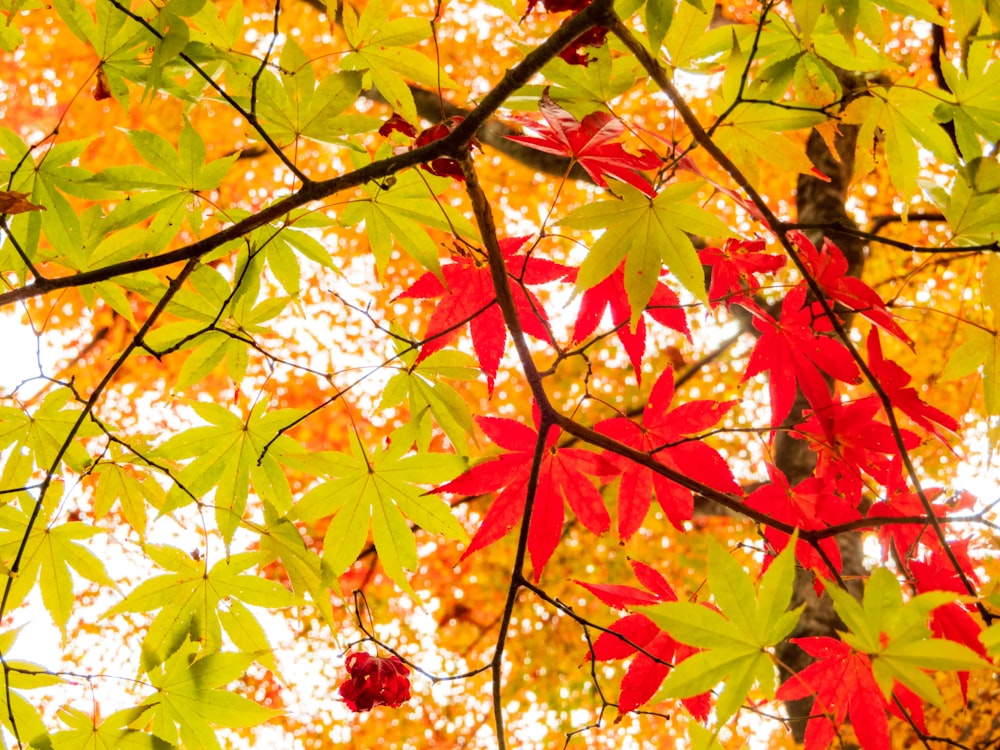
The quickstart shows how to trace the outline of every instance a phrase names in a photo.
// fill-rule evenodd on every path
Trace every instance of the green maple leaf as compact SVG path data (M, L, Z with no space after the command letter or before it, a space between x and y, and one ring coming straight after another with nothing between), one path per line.
M672 68L698 72L705 64L706 60L716 60L718 55L729 49L731 38L730 30L722 27L710 28L712 14L697 3L686 0L677 6L669 21L669 25L662 38L662 45ZM654 36L659 34L663 28L662 21L658 21L657 27L653 29ZM656 3L662 6L662 2Z
M716 543L710 547L708 580L718 611L690 602L667 602L651 607L637 608L678 642L705 649L674 666L654 700L692 697L726 683L715 710L721 724L736 712L756 682L770 699L775 695L775 671L771 649L787 637L798 621L802 608L789 611L794 573L794 541L774 561L760 580L756 593L750 577L734 559Z
M143 640L140 671L146 672L170 658L188 637L202 642L207 650L221 649L223 628L235 645L250 651L266 666L274 667L266 636L253 614L240 602L271 609L287 607L300 603L301 599L278 583L246 572L261 563L262 555L257 552L247 552L224 558L209 567L206 560L198 560L174 547L148 545L143 548L151 559L169 572L146 580L103 615L109 617L128 612L159 612L153 619Z
M86 6L73 0L53 0L52 4L71 32L78 38L91 46L99 59L112 95L125 111L129 110L129 91L126 81L142 81L149 71L139 58L154 42L154 37L126 15L120 12L111 4L96 4L93 14Z
M78 542L89 539L103 532L93 526L77 521L58 524L53 517L61 499L61 482L53 482L42 500L42 505L29 533L28 525L35 501L30 498L23 498L20 505L11 503L0 508L0 559L9 570L23 542L24 547L17 575L10 579L10 596L6 606L13 609L38 585L44 605L55 623L66 636L66 626L75 603L75 588L71 570L87 579L112 588L114 583L107 574L104 564L93 552Z
M726 237L732 234L721 221L707 211L684 201L692 196L700 186L696 183L681 183L662 188L652 200L638 190L626 185L615 185L623 194L623 199L602 201L580 207L567 216L561 223L577 229L600 229L605 231L593 244L578 273L576 286L578 293L591 288L607 277L625 260L625 287L635 322L651 298L664 265L697 299L707 302L702 264L687 232L708 237Z
M21 467L14 470L18 477L33 463L39 468L46 471L53 468L56 457L67 440L80 415L80 406L74 402L71 390L67 388L58 388L51 391L31 414L16 407L0 406L0 449L14 448L13 453L6 458L3 482L3 489L24 485L24 481L18 482L16 478L8 479L7 466ZM85 419L60 459L77 474L85 471L91 462L88 452L77 440L99 434L97 425Z
M966 340L952 355L942 373L942 379L958 378L969 375L981 366L983 370L983 384L986 412L990 415L1000 414L1000 329L1000 258L993 254L989 259L982 281L982 298L989 312L987 325L978 326L972 325L966 326ZM992 319L992 326L988 324Z
M36 746L48 749L67 750L167 750L174 746L167 742L150 734L131 728L130 724L142 714L142 708L134 708L117 711L101 720L78 709L65 707L59 711L59 717L69 728L52 734L48 742L44 742Z
M240 264L245 264L248 255L253 269L246 274L246 278L259 279L263 274L262 265L264 261L289 296L298 297L301 291L302 273L300 257L317 264L338 274L340 270L333 261L333 256L320 240L321 234L317 230L325 229L336 223L321 212L300 211L291 212L279 222L266 225L251 232L238 244ZM251 216L250 212L229 209L226 214L234 221L239 221ZM230 253L232 248L228 245L218 249L219 257Z
M468 436L473 435L473 419L470 407L457 391L442 378L475 380L480 372L475 359L466 353L453 350L444 350L433 353L416 365L417 350L410 350L398 354L405 367L390 379L383 392L380 408L392 408L407 399L411 421L419 426L417 441L420 451L428 450L432 434L429 416L439 425L457 451L463 455L468 455Z
M354 226L364 222L364 232L375 258L379 274L383 276L392 254L393 240L426 269L441 277L438 245L428 234L428 229L459 233L470 240L478 240L478 233L468 220L436 196L452 184L451 178L438 178L421 171L411 170L397 175L389 188L368 182L363 188L367 198L353 202L345 207L339 218L343 226ZM367 163L363 156L352 160L358 169ZM389 152L388 148L378 153L375 158L388 156Z
M144 130L129 130L126 137L147 165L110 166L95 175L88 183L99 188L139 193L116 209L127 213L127 221L134 223L137 216L153 216L146 230L151 249L160 250L178 233L186 220L197 236L201 229L202 207L197 193L217 189L240 155L234 154L208 162L205 143L186 118L176 148L160 135ZM118 221L113 210L108 221Z
M150 672L147 679L157 691L140 705L146 709L130 724L134 728L149 727L152 734L171 745L194 749L222 750L214 727L248 727L270 720L281 713L253 702L234 693L218 688L239 678L254 660L254 655L220 652L198 657L198 644L189 642L177 650L170 658Z
M268 134L279 143L289 143L301 136L323 142L336 142L345 134L369 131L378 127L379 121L374 117L342 113L358 99L363 79L360 73L345 70L329 74L317 85L313 66L301 49L292 39L287 39L280 60L280 78L270 75L260 77L257 89L257 112L267 127Z
M926 195L943 213L952 233L952 242L959 246L990 244L1000 235L1000 165L995 158L976 157L954 179L948 189L926 181L921 185Z
M12 131L0 127L0 148L5 156L0 161L0 178L8 190L30 194L30 203L41 206L46 210L24 212L10 220L11 230L29 259L36 262L55 259L77 269L85 269L87 260L84 250L84 236L77 208L67 199L67 195L90 200L110 197L113 193L91 183L93 173L78 165L81 156L94 138L57 143L40 156Z
M939 123L939 107L950 99L950 95L937 91L931 94L914 81L902 80L890 87L872 87L870 96L857 97L845 108L843 122L859 125L855 169L856 175L862 175L874 170L874 145L877 138L884 141L885 158L891 181L907 203L915 193L920 166L919 147L926 148L945 163L957 163L957 156L951 140Z
M449 538L467 541L467 535L445 502L435 495L426 493L429 487L451 480L467 467L465 461L458 456L438 453L417 453L407 455L415 439L416 424L411 424L392 433L387 448L367 452L355 434L351 439L352 454L328 453L322 455L326 475L332 478L310 491L295 507L289 517L309 521L332 515L324 540L323 560L337 576L357 560L371 532L379 559L390 578L402 589L414 595L403 569L415 570L417 566L417 550L413 532L407 523L408 519L428 532L442 534Z
M319 611L329 625L333 626L334 620L330 597L327 592L327 586L336 586L336 580L317 554L305 544L301 534L294 524L283 518L276 518L265 508L266 526L260 537L261 565L265 565L278 560L286 572L294 591L303 598L308 594Z
M942 64L942 73L955 98L955 105L944 105L945 112L953 119L956 139L967 162L983 154L980 134L988 141L1000 141L1000 67L996 63L991 45L983 42L974 42L968 45L964 70L960 70L945 59Z
M128 524L136 531L142 540L145 536L147 517L147 506L160 509L165 501L165 492L162 487L145 467L129 463L128 457L118 444L110 444L109 449L112 461L96 466L93 473L99 478L94 495L94 514L96 521L104 518L110 511L115 502L119 503L123 515Z
M292 497L288 482L275 456L278 450L293 453L300 450L295 441L279 432L304 413L300 410L284 409L266 413L266 401L256 403L245 421L232 412L216 404L190 401L191 408L210 425L187 429L169 439L154 452L156 456L172 460L194 458L178 473L179 482L170 489L162 511L166 513L203 497L214 488L214 504L217 524L225 542L229 544L243 519L251 483L261 499L282 514L291 507ZM269 443L276 451L264 450Z
M432 26L426 19L414 18L389 19L389 13L393 4L390 0L372 0L366 3L360 15L347 3L344 7L344 29L349 43L354 51L345 56L341 63L342 70L364 72L366 85L374 85L389 104L409 122L418 122L416 107L407 80L435 88L441 87L460 90L460 86L427 57L407 46L431 36Z
M761 178L760 161L765 161L785 171L792 170L801 173L809 173L813 166L800 144L784 136L783 132L810 128L828 119L823 113L814 111L786 109L764 103L741 103L734 108L715 132L714 138L717 144L731 159L752 184L759 185Z
M991 666L966 646L946 639L932 638L927 620L933 610L956 599L957 595L951 592L933 591L915 596L904 603L902 589L896 577L885 568L877 568L870 577L861 604L846 592L825 581L836 611L849 630L841 635L842 640L856 650L870 655L873 675L887 700L891 700L894 681L902 683L923 699L943 709L945 705L939 690L927 672L949 670L966 671Z

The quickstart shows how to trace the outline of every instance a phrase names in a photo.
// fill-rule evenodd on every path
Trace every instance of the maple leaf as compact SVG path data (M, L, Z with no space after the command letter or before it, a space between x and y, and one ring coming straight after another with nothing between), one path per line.
M461 123L464 118L460 116L454 116L434 125L420 132L417 136L415 142L415 147L419 148L446 137ZM457 160L446 157L439 157L427 163L420 164L422 168L434 175L454 178L464 182L465 177L460 164ZM470 142L470 149L474 142Z
M832 477L839 474L849 485L852 477L859 481L862 471L884 485L891 481L893 458L898 457L898 449L892 429L887 425L874 419L881 406L880 400L873 395L856 401L834 403L824 410L812 412L809 417L795 428L793 434L809 441L812 447L819 455L816 471L818 475L828 474ZM912 432L900 430L904 446L908 451L919 445L919 438Z
M465 464L458 456L444 453L411 453L420 423L412 421L392 432L385 448L369 451L354 432L350 437L351 455L331 452L318 455L319 464L330 479L313 488L292 508L292 519L310 521L333 515L324 535L323 560L336 575L341 575L357 560L369 538L369 532L384 572L405 592L415 595L404 570L416 570L418 563L417 547L413 530L406 520L426 531L465 541L466 533L447 505L423 489L425 485L433 485L454 477Z
M599 454L588 450L556 446L562 430L552 426L547 434L530 522L528 546L536 582L556 547L562 534L565 500L586 529L601 535L610 528L610 517L599 492L587 475L593 476L605 481L617 473L614 466ZM462 559L506 536L522 518L527 498L527 485L538 440L539 413L536 407L534 414L536 430L512 419L476 416L476 421L491 440L509 452L476 465L458 478L439 487L435 491L466 495L478 495L500 491L464 553Z
M619 714L627 713L640 707L651 699L670 671L672 663L679 663L698 651L673 639L644 614L628 614L619 619L596 639L587 658L597 661L608 661L635 657L629 665L621 683L618 707ZM649 606L668 601L677 601L676 594L660 573L650 566L632 559L630 563L644 589L618 584L593 584L580 581L574 581L593 593L605 604L621 610L637 605ZM710 708L708 692L682 699L682 703L698 721L706 721Z
M736 712L756 682L765 695L774 697L775 670L770 649L788 636L798 621L804 606L789 610L794 572L794 557L787 548L774 562L755 587L750 577L733 557L715 542L709 549L708 582L719 611L697 603L669 601L640 609L656 624L678 641L704 650L677 664L666 679L658 696L683 698L693 696L714 688L720 683L726 683L714 709L719 722L725 722Z
M838 493L821 477L809 477L791 488L784 473L776 467L769 464L768 469L771 481L759 487L746 498L745 502L747 506L766 513L768 517L803 530L818 530L862 517L856 508ZM827 538L817 542L825 557L808 542L799 539L796 546L796 557L804 567L827 577L831 576L830 564L837 573L841 570L841 558L840 549L835 539ZM788 544L790 535L768 526L763 535L776 553L780 553ZM773 558L768 556L765 560L765 570Z
M594 332L606 311L610 308L611 322L616 328L615 333L622 344L633 366L637 381L641 383L641 366L645 349L646 333L645 314L672 329L682 333L690 340L690 334L685 313L676 294L663 283L657 282L648 305L639 316L634 328L630 326L631 307L625 286L625 270L623 262L612 274L583 293L573 332L573 343L579 343Z
M363 652L353 652L347 656L346 665L349 678L338 687L338 694L352 711L358 713L368 711L380 705L398 707L410 699L409 669L398 656L381 657L373 656Z
M845 643L830 637L810 637L790 640L818 661L791 677L778 689L777 697L780 701L811 697L815 698L813 715L806 726L805 739L805 750L820 750L830 747L837 730L849 716L862 747L866 750L889 750L888 722L880 689L872 673L871 661L866 654L857 652Z
M627 418L621 417L603 421L595 426L596 430L636 449L649 452L662 464L720 491L742 494L727 463L717 451L693 436L715 425L736 402L720 402L709 400L692 400L668 411L674 395L674 379L672 369L663 372L653 387L643 412L641 426ZM614 463L622 474L618 495L618 532L621 540L627 540L642 524L654 495L672 524L679 529L682 522L691 518L693 511L693 497L691 491L648 468L608 452L608 460Z
M788 233L788 238L799 251L800 258L822 291L831 299L840 303L853 312L861 315L913 348L913 341L898 324L880 296L859 278L847 275L848 263L840 249L828 238L824 238L822 249L818 250L803 232L795 230Z
M817 305L806 305L806 289L798 287L788 293L782 304L780 319L776 320L768 313L754 304L743 303L753 316L753 324L761 333L748 362L743 378L744 382L754 375L770 370L769 387L772 415L771 426L779 426L789 414L796 394L796 384L813 408L819 410L830 405L830 392L822 373L842 381L852 383L858 380L858 370L848 351L840 341L821 334L833 328L826 318L817 314Z
M169 750L175 746L153 735L138 731L130 726L142 712L142 708L131 708L116 711L104 717L98 712L92 715L75 708L65 707L60 710L59 717L68 729L54 733L48 738L51 744L45 746L67 750L99 750L113 748L124 750Z
M961 672L990 666L976 651L958 642L933 637L928 625L929 615L942 606L954 602L957 597L955 593L938 590L926 592L904 598L900 581L884 566L873 571L865 588L863 601L859 602L848 593L827 582L826 591L833 601L835 610L847 627L847 631L840 634L843 642L855 650L871 656L871 672L885 700L889 702L894 696L917 703L917 696L943 710L945 702L935 681L929 677L928 672L948 670ZM898 695L899 684L911 690L916 696Z
M410 138L414 138L418 135L415 127L397 112L394 112L380 127L377 132L384 137L390 137L392 132L398 132Z
M608 187L605 175L616 178L634 187L652 198L656 193L652 185L634 170L654 169L661 164L660 157L644 148L638 156L627 153L621 144L611 142L623 135L625 128L621 121L607 112L593 112L580 121L553 101L546 92L540 101L539 108L546 124L529 121L527 125L539 135L531 136L505 136L509 139L544 152L574 158L599 187Z
M40 593L41 601L65 638L69 620L77 601L75 573L93 582L106 586L114 585L103 562L86 544L87 540L101 533L101 529L77 519L58 524L58 511L64 499L58 482L38 501L4 504L0 510L0 571L10 579L6 595L9 601L19 603L32 591ZM16 573L11 571L12 561L19 556L20 564Z
M755 273L774 273L786 264L786 257L763 252L766 243L761 239L751 240L728 239L722 248L708 247L699 251L699 257L702 263L712 269L711 280L708 295L713 308L723 301L728 306L734 303L750 299L760 286Z
M214 504L217 523L226 544L230 544L244 516L251 484L264 501L280 512L287 510L292 502L289 486L275 455L284 450L294 453L298 447L281 430L301 415L300 411L288 409L267 411L267 399L261 399L244 419L217 403L191 402L191 408L209 424L181 432L157 447L156 454L170 460L193 459L178 474L180 481L169 490L163 511L168 512L186 505L215 487ZM266 450L269 445L277 450Z
M915 422L945 442L945 431L951 434L956 433L959 428L958 422L954 418L921 400L915 388L908 386L911 380L910 374L896 363L884 358L877 329L873 328L870 332L867 341L868 365L874 376L894 407L902 411Z
M140 667L145 673L172 657L191 636L210 649L221 648L223 628L237 647L253 646L252 651L270 652L268 640L255 616L244 604L273 608L294 606L300 600L280 584L245 571L257 565L263 557L257 552L245 552L221 559L209 568L205 562L173 547L146 545L145 552L168 572L148 578L105 613L106 617L119 614L159 611L149 626L142 644ZM267 663L272 658L268 652L262 659Z
M644 192L627 185L622 186L621 197L594 202L576 208L559 223L565 226L600 233L576 273L576 290L581 292L597 284L618 269L624 259L624 285L631 305L633 326L645 310L658 284L664 265L682 285L697 298L707 303L704 269L689 236L727 236L732 234L724 223L714 214L685 202L699 191L699 183L685 182L664 186L652 200Z
M559 53L559 57L571 65L581 65L585 67L596 59L582 50L587 47L602 47L605 43L609 28L597 26L579 36Z
M902 469L901 460L897 458L890 464L888 481L884 482L885 498L872 505L867 514L868 518L926 517L926 509L918 494L911 489ZM885 557L892 548L905 560L914 556L919 543L931 549L940 549L940 542L931 524L897 524L879 526L877 533ZM945 496L941 488L927 488L924 493L937 517L944 520L949 512L960 509L969 509L975 504L975 497L968 493L961 493L942 502L937 502ZM967 574L974 575L971 564L967 566Z
M267 708L222 687L242 676L253 661L255 655L230 652L215 652L199 657L197 643L187 642L173 656L149 672L147 680L157 690L140 704L141 714L130 726L139 727L148 724L153 735L173 745L188 748L222 748L212 726L237 727L252 726L272 719L282 712Z
M430 271L421 276L396 299L425 299L440 298L428 323L417 364L453 341L465 324L469 324L473 346L491 392L506 343L506 331L501 310L497 302L489 265L483 257L456 256L454 262L441 266L441 279ZM500 245L512 282L511 292L524 331L551 344L546 315L540 301L524 286L564 279L571 270L555 262L516 254L528 237L502 239Z
M980 637L984 626L972 616L976 612L974 605L954 600L939 607L930 614L930 630L934 636L961 644L985 659L987 653ZM908 567L918 593L933 591L948 591L961 595L968 594L960 577L942 550L935 549L921 559L908 561ZM963 565L963 569L970 580L977 583L978 579L968 556L968 539L954 541L950 545L952 553ZM957 674L964 699L967 698L968 671L961 671Z

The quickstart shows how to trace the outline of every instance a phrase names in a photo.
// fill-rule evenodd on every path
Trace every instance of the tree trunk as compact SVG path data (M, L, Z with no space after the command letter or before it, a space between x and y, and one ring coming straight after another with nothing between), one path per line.
M852 173L857 127L842 125L836 143L839 159L832 154L821 136L813 130L807 143L807 153L819 171L830 178L829 183L808 175L800 175L797 186L796 201L799 223L835 223L856 226L846 210L846 199ZM791 637L836 636L836 629L845 627L834 611L829 595L816 596L813 573L799 569L796 576L792 607L805 604L805 611ZM776 466L783 471L792 486L811 475L816 465L816 456L804 441L790 437L788 430L799 422L807 405L800 391L797 395L792 411L774 440L774 458ZM853 532L837 537L843 561L843 575L852 594L859 599L862 593L861 576L865 575L861 535ZM860 276L863 269L865 248L858 238L840 233L828 232L830 239L840 247L849 264L848 275ZM802 742L813 702L811 697L787 702L785 706L795 741ZM813 659L795 645L787 641L778 648L783 680L807 666ZM818 248L823 240L823 232L806 232ZM841 80L846 92L851 82Z

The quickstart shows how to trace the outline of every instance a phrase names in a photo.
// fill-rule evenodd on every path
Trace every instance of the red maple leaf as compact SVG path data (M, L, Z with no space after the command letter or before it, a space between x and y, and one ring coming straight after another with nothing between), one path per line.
M633 658L621 682L618 708L620 715L635 710L650 700L669 673L671 664L679 663L698 650L677 642L642 613L623 616L596 639L587 658L597 661L606 661ZM617 609L624 609L630 606L648 606L667 601L677 601L677 595L660 573L650 566L637 561L630 561L636 576L645 589L616 584L593 584L580 581L574 581L593 593L604 603ZM706 721L711 706L708 692L680 701L698 721Z
M672 329L682 333L691 340L685 313L676 294L663 283L657 282L650 301L639 318L634 331L630 328L631 306L624 286L624 262L609 276L583 293L573 332L573 343L579 343L594 332L608 308L610 308L611 322L616 328L616 334L632 363L638 382L641 382L641 364L645 349L646 331L645 314Z
M454 116L421 131L417 136L415 142L415 147L419 148L446 137L465 119L460 116ZM434 175L450 177L463 181L465 180L464 173L460 164L457 160L446 157L440 157L419 166ZM476 143L470 142L470 148Z
M608 187L605 176L613 177L629 184L651 197L656 194L651 184L634 170L648 170L660 166L661 160L654 152L644 149L638 156L628 153L621 144L612 142L624 133L623 123L608 112L593 112L580 121L553 101L545 92L538 107L546 123L526 121L527 125L539 135L507 136L508 139L542 151L575 159L599 187Z
M692 400L667 411L674 394L673 371L669 369L663 372L651 390L640 425L625 417L615 418L596 424L596 430L638 450L652 453L658 462L710 487L724 492L742 494L727 463L718 452L694 436L714 426L736 402L720 402L709 400ZM627 540L641 525L648 511L653 494L673 525L679 529L682 522L691 518L693 511L692 491L642 465L607 452L607 458L617 466L622 474L618 495L618 532L621 540Z
M583 51L588 47L602 47L605 43L609 28L597 26L579 36L559 53L559 57L569 64L587 66L596 59Z
M822 372L838 380L851 383L857 382L858 370L846 347L838 340L821 334L832 329L829 320L818 311L816 305L806 305L806 289L798 287L791 290L782 303L780 320L776 320L769 314L754 304L744 302L744 306L752 313L754 325L761 333L749 360L743 381L765 370L770 370L769 386L772 414L772 427L781 424L790 412L796 393L796 383L813 409L821 410L831 405L830 391Z
M901 462L898 458L890 464L888 481L884 482L885 498L873 504L866 515L870 518L891 518L926 517L926 509L917 492L912 490L902 470ZM887 524L878 527L877 535L886 560L890 550L894 548L901 559L906 560L915 557L919 543L931 550L940 550L940 542L928 519L927 523ZM975 502L975 497L966 492L948 499L952 502L937 502L945 496L941 488L924 489L924 494L930 503L936 517L943 523L948 513L957 510L970 508ZM966 567L966 574L975 576L970 562Z
M976 610L973 604L954 601L937 608L931 613L929 623L932 634L936 637L961 643L982 657L987 658L986 650L980 638L983 626L973 615ZM940 549L935 549L920 560L910 560L908 567L918 594L930 591L948 591L963 595L968 593L950 560ZM974 582L978 580L968 555L968 538L951 542L950 548L969 578ZM967 698L968 671L957 672L964 699Z
M486 376L491 393L506 341L506 330L501 310L497 302L489 266L484 258L456 256L454 262L443 264L441 270L444 282L429 271L415 281L408 290L399 295L396 299L415 298L424 299L441 298L429 320L417 363L448 345L469 322L474 351ZM516 254L528 237L502 239L500 245L512 283L513 298L523 329L532 336L551 343L545 312L540 302L524 285L554 281L566 277L572 270L551 261Z
M945 431L954 434L959 428L958 422L947 414L921 400L915 388L908 386L912 377L899 365L884 358L877 329L873 328L868 335L867 346L869 358L868 365L879 384L885 392L893 406L904 412L912 420L945 442Z
M348 655L346 662L349 678L339 686L338 693L350 709L355 712L364 712L381 705L397 707L410 699L409 669L398 656L382 657L372 656L363 652L355 652Z
M806 727L805 738L805 750L825 750L833 741L837 729L849 716L863 750L889 750L888 722L883 697L872 673L870 660L867 654L856 652L845 643L830 637L792 638L792 642L818 660L788 679L777 692L777 698L784 701L815 696L813 714Z
M383 123L378 130L378 134L384 137L389 137L392 132L398 132L410 138L414 138L418 135L416 128L397 112L393 112L390 118Z
M788 238L799 251L801 260L818 285L827 296L886 330L912 348L914 343L898 324L880 296L860 279L847 275L848 263L841 250L829 238L824 238L822 250L818 250L802 231L793 230L788 233Z
M804 530L819 530L838 524L861 518L860 513L849 501L840 495L822 477L809 477L791 488L783 472L769 463L768 470L772 481L761 486L748 496L745 502L747 506L767 514L770 518ZM832 577L830 567L814 546L803 540L797 540L796 557L803 566L827 578ZM840 549L834 538L819 540L818 545L836 572L840 572L842 565ZM763 535L777 555L787 546L790 536L785 533L768 526ZM769 555L765 560L765 566L773 560ZM817 586L822 588L821 582L817 579Z
M699 257L703 265L709 266L712 270L708 297L713 306L717 306L721 301L727 305L749 299L761 287L755 273L773 273L784 266L787 259L783 256L775 255L763 252L766 244L763 240L750 240L728 239L723 248L709 247L699 251Z
M885 486L899 471L893 469L893 460L898 458L898 449L892 428L874 419L882 404L876 396L870 396L856 401L836 403L821 411L812 412L809 417L795 428L793 434L809 441L812 448L819 454L816 475L832 477L840 475L842 479L838 484L842 487L853 480L859 483L863 472ZM919 445L919 437L903 429L900 433L905 449L910 450ZM847 497L854 497L853 492L847 492Z
M536 582L556 547L563 531L565 501L584 526L595 534L601 534L610 528L610 518L601 496L588 475L608 480L618 472L601 454L588 450L556 446L562 430L553 426L547 433L530 522L528 546ZM537 431L512 419L476 416L476 421L489 438L508 452L478 464L456 479L440 487L435 491L467 495L478 495L499 491L461 559L507 535L523 517L527 495L527 486L539 436ZM537 407L534 412L536 429L540 420Z

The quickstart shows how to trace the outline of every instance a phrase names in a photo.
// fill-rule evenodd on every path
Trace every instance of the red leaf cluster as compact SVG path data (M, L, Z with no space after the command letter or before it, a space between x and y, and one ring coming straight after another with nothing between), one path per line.
M914 343L898 324L880 296L860 279L847 275L848 263L839 248L830 239L825 239L821 251L801 232L794 230L788 233L788 238L798 250L800 258L817 284L826 296L874 323L912 347Z
M752 302L743 302L753 316L753 324L762 333L747 364L744 380L764 371L770 371L769 385L773 426L780 425L791 411L797 385L814 409L821 410L831 406L831 394L823 373L842 382L857 383L858 370L849 352L841 342L824 334L831 330L831 324L823 315L817 303L809 304L806 299L807 289L799 285L789 292L782 304L780 317L776 318Z
M709 400L694 400L669 409L674 396L674 379L672 370L666 370L653 386L643 413L641 426L623 416L604 421L595 426L596 430L636 449L653 453L657 461L667 467L717 490L738 495L742 494L727 463L719 453L698 438L698 434L714 426L735 403ZM622 475L618 497L618 534L624 542L641 527L654 495L672 524L678 528L693 515L693 496L690 490L647 467L608 452L607 459L614 464Z
M600 47L605 44L608 31L608 28L596 26L578 37L559 53L559 57L569 64L587 66L595 59L583 50L588 47Z
M364 712L383 705L397 707L410 699L410 670L397 656L383 657L372 656L363 652L355 652L348 655L346 665L349 677L338 689L339 695L353 712Z
M547 434L530 521L528 547L536 582L563 534L564 502L568 504L585 528L599 535L610 528L610 517L599 492L588 475L608 480L617 473L615 467L594 451L556 446L562 430L551 427ZM509 418L476 417L476 421L489 438L508 452L479 464L458 478L440 487L436 491L468 495L476 495L500 491L463 555L462 559L504 537L520 522L524 514L528 483L539 437L538 431ZM536 429L540 420L535 409Z
M446 137L451 133L464 118L458 116L449 118L422 131L416 137L415 146L419 148ZM433 175L451 177L464 181L464 174L460 164L457 160L446 157L440 157L420 166Z
M629 154L620 143L613 142L623 134L625 129L621 121L607 112L593 112L580 121L553 101L546 91L539 105L545 123L525 122L538 135L506 136L511 140L544 152L574 158L599 187L608 187L605 176L613 177L629 184L651 197L655 195L654 187L634 170L647 170L657 168L661 163L660 158L653 152L645 149L638 155Z
M709 299L714 307L723 302L727 306L739 302L752 302L752 297L761 287L755 273L772 273L782 268L787 261L784 257L764 252L766 243L760 239L752 240L728 239L722 248L709 247L698 252L701 262L712 269L710 286L708 292Z
M474 350L485 374L491 393L506 343L506 331L502 311L497 303L490 268L482 255L474 257L456 256L454 262L441 265L443 280L429 271L417 279L408 290L399 295L396 299L440 299L428 323L418 362L451 343L468 322ZM511 288L515 305L524 331L541 340L551 343L545 311L540 301L527 289L527 285L539 284L562 279L571 273L571 269L550 261L517 253L528 237L501 239L500 246L512 283Z
M776 521L804 530L814 531L861 518L861 514L853 505L822 477L810 477L791 487L785 475L776 467L768 465L771 482L762 485L746 498L746 506L765 513ZM833 537L818 541L817 547L799 539L796 546L796 558L802 566L826 578L834 578L833 573L841 572L842 562L839 545ZM767 526L763 534L776 555L786 548L790 535ZM817 593L821 593L822 583L816 578ZM774 558L766 557L765 568Z
M384 137L388 137L394 132L398 132L409 138L415 138L414 147L419 148L446 137L461 123L464 118L460 116L452 117L418 132L415 127L395 111L391 117L382 124L377 132ZM449 177L464 181L464 175L460 163L455 159L448 157L439 157L419 166L434 175Z
M634 657L622 680L618 705L619 714L624 714L639 708L651 699L670 671L670 664L680 663L698 650L676 641L643 614L630 614L621 618L597 638L588 657L598 661L609 661ZM652 567L637 561L630 561L636 577L646 590L625 585L588 583L576 581L606 604L617 609L626 609L631 606L649 606L662 602L677 601L677 596L665 578ZM705 693L681 700L693 717L702 722L707 719L711 706L709 693Z
M868 655L854 651L850 646L836 639L827 637L810 637L791 641L818 660L787 680L776 693L779 700L790 700L815 696L813 715L806 726L805 747L809 750L829 747L835 737L837 728L849 717L862 746L868 748L889 748L888 725L884 700L872 672L871 662Z
M641 368L646 339L646 315L664 325L683 334L690 340L690 335L686 315L678 297L666 284L658 282L649 303L638 320L634 329L630 327L631 308L624 285L624 262L615 271L603 280L583 293L573 332L573 343L580 343L594 332L606 312L610 308L611 322L615 327L615 331L633 366L637 381L641 383Z

